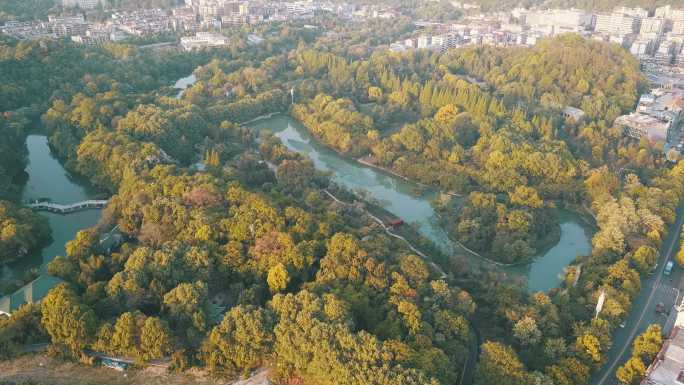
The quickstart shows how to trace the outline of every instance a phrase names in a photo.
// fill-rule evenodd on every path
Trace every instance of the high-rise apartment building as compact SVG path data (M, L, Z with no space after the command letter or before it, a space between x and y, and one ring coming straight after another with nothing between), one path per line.
M84 9L92 9L96 7L100 2L100 0L62 0L62 6L65 7L78 7Z
M655 54L655 58L658 63L664 65L671 65L674 58L674 52L677 47L675 42L668 40L661 43L658 49Z
M596 17L595 31L608 34L612 34L623 35L635 33L639 30L640 20L638 17L623 14L614 13L610 14L598 14Z
M659 35L663 33L665 28L665 19L660 17L654 18L645 18L641 20L640 30L640 34L643 35L651 34L655 34Z
M441 51L445 51L451 48L457 47L459 42L458 35L452 33L442 34L443 35L432 36L431 43L431 48L436 49Z
M684 35L684 20L676 20L673 22L672 29L672 33L675 35Z
M580 10L570 9L551 9L553 10L533 11L528 13L525 18L526 25L535 26L551 26L556 32L573 31L578 31L583 30L587 27L591 26L592 22L592 15Z
M613 11L614 14L618 14L630 16L638 18L647 18L648 16L648 11L642 8L637 7L633 8L621 6L619 7L615 7Z
M661 7L656 9L655 14L656 17L661 17L666 19L675 20L684 20L684 8L676 9L673 8L669 5Z
M424 36L420 36L417 41L417 48L421 49L424 48L429 48L431 44L431 37L426 35L422 35Z

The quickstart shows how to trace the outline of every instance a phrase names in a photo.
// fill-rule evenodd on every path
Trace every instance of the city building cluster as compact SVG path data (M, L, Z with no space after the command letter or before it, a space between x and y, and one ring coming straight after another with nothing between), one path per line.
M69 8L77 7L85 10L92 9L97 7L101 0L62 0L60 4L64 7Z
M471 44L516 45L533 45L541 38L567 33L577 33L586 37L619 44L627 49L646 64L665 65L684 67L684 9L675 9L670 6L658 7L653 14L641 8L616 7L611 13L601 13L595 14L576 9L531 9L517 8L510 12L484 14L468 17L458 23L451 24L429 23L416 23L417 25L429 27L437 32L428 33L392 44L391 50L400 51L412 48L428 48L438 50L445 50L453 47Z
M217 47L227 45L229 41L227 37L223 35L217 33L207 32L197 32L194 36L184 37L181 38L181 46L186 50L192 50L197 48L208 47Z
M664 143L666 151L672 148L684 154L684 141L682 137L682 128L684 121L684 8L676 9L670 6L663 6L650 13L642 8L617 7L612 12L595 14L576 9L515 9L510 12L483 14L467 17L457 23L438 23L423 21L414 23L421 29L417 34L391 44L390 50L400 52L412 49L428 49L443 51L456 47L485 44L498 46L535 45L539 39L566 33L576 33L588 38L621 45L638 59L653 88L648 94L642 95L634 112L617 118L614 123L624 129L625 135L638 139L645 138L654 143Z
M684 384L684 302L674 308L673 316L675 322L672 324L669 318L666 327L667 331L671 325L672 329L653 362L648 367L641 385L679 385Z
M674 144L680 150L684 147L684 143L681 143L678 136L684 116L684 91L677 89L654 89L649 94L645 94L640 97L636 110L631 114L618 117L615 122L615 125L623 128L626 135L637 139L646 138L652 142L656 142L660 141Z
M313 17L315 11L322 10L340 13L347 18L355 8L344 5L339 6L328 3L309 1L277 2L218 0L186 0L183 7L168 10L158 9L147 9L125 12L114 12L109 20L102 22L89 22L83 15L82 11L94 8L98 4L98 0L62 0L62 6L69 8L79 7L81 11L74 12L75 16L56 17L50 16L48 21L38 20L24 22L10 21L0 27L0 32L18 39L67 38L81 44L99 44L109 41L120 41L129 37L142 37L170 33L194 36L185 39L184 47L195 47L223 45L222 40L216 36L205 32L243 24L252 24L270 21L283 21Z
M194 11L205 24L219 27L222 26L259 23L267 20L271 21L276 20L288 20L302 18L309 18L313 16L314 12L322 7L320 3L309 1L277 2L262 2L250 1L252 2L229 0L185 0L186 6Z
M115 12L110 19L104 22L88 22L82 14L61 17L49 16L47 21L40 21L20 22L10 21L0 27L0 32L18 39L29 39L50 38L54 39L69 38L77 43L88 44L99 44L109 41L117 42L133 36L147 36L171 32L195 31L199 28L194 21L181 13L169 12L159 9L149 9L140 11L124 12Z

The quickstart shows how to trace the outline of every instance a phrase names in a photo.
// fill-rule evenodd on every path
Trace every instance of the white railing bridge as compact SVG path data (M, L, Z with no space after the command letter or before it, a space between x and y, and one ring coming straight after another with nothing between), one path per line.
M67 214L79 211L91 209L101 209L107 206L108 200L87 200L66 205L48 202L41 202L31 203L25 206L41 211L45 211L62 214Z

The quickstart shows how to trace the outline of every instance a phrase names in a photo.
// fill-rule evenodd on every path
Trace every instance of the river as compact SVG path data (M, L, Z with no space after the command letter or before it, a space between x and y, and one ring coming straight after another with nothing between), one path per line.
M421 234L435 243L446 254L461 254L471 258L473 263L483 263L480 259L466 252L451 242L439 222L431 202L439 192L431 189L419 196L414 195L415 187L412 183L342 157L335 152L318 144L299 123L287 116L278 115L251 123L250 127L269 130L275 133L289 149L309 156L317 169L331 173L334 181L352 191L363 191L384 209L409 223L416 223ZM559 211L561 234L559 242L527 265L503 268L509 274L526 278L529 291L546 291L559 285L565 267L578 255L590 253L590 239L580 219L570 212ZM50 151L46 137L41 135L30 135L27 139L29 154L27 170L29 177L22 195L23 200L48 198L57 203L69 203L93 198L96 193L72 178ZM88 210L67 215L40 213L48 218L53 232L53 241L40 254L17 261L4 269L3 276L21 277L28 269L40 266L44 267L55 255L64 255L66 242L72 239L78 231L95 225L99 218L100 210ZM177 81L173 87L180 89L178 97L182 97L182 92L196 81L196 77L192 74Z
M50 150L46 135L29 135L26 141L28 152L28 164L26 170L28 178L22 192L22 200L29 200L46 198L56 203L67 204L95 198L97 194L95 190L88 188L86 183L73 178L53 155ZM40 268L41 272L45 272L47 263L58 255L64 255L66 242L75 238L76 233L80 230L94 226L98 222L101 210L93 209L65 215L56 214L45 212L39 212L48 219L52 232L52 242L39 253L25 257L6 266L3 270L3 278L22 278L25 272L33 268Z
M254 129L272 131L288 149L307 155L313 162L317 169L331 173L333 181L352 191L363 191L384 209L409 223L417 224L420 233L432 241L446 254L461 254L467 256L475 263L484 263L479 258L468 253L453 244L440 224L431 203L438 193L435 189L418 196L413 195L415 187L412 183L343 157L315 141L304 127L290 117L282 115L272 117L254 122L248 125ZM559 285L565 267L578 255L588 254L591 250L589 234L581 224L581 219L569 212L559 210L561 234L559 242L528 265L501 268L511 275L526 278L529 291L546 291Z

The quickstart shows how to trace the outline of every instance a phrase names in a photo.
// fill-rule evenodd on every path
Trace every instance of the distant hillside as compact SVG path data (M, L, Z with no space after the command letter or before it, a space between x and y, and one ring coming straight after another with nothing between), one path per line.
M28 20L36 18L46 18L49 10L55 5L55 0L4 0L0 2L0 23L3 23L8 20Z
M596 11L610 10L617 6L642 7L648 9L652 9L669 4L675 6L681 4L681 0L473 0L471 1L481 5L483 10L497 10L521 6L525 7L536 6L542 6L568 8L572 7Z
M61 0L0 0L0 24L10 20L23 20L46 19L49 13L59 13ZM183 0L101 0L101 4L105 9L130 10L156 8L169 8L177 6L183 2Z

